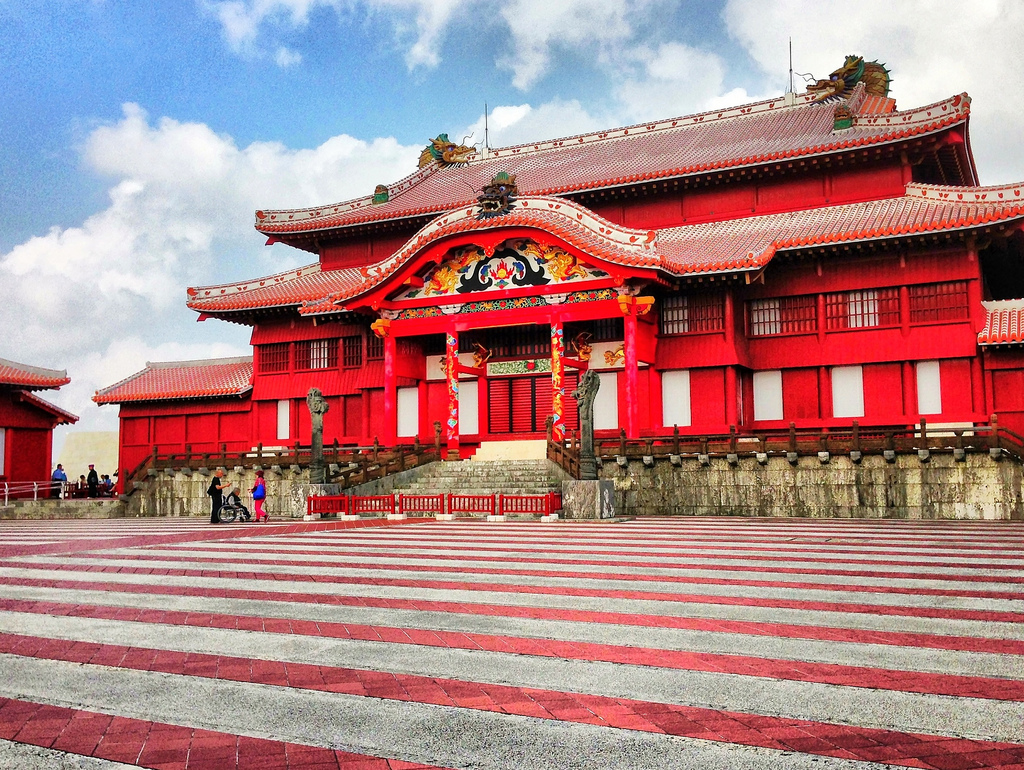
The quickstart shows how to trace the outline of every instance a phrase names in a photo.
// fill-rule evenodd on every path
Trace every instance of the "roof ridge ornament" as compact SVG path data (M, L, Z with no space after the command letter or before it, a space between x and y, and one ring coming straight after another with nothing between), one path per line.
M479 209L476 219L480 220L503 216L509 213L514 209L518 193L516 182L516 175L501 171L492 178L491 182L483 187L477 199L479 205Z
M863 83L868 94L883 97L888 96L891 79L889 71L884 64L877 61L865 62L863 56L847 55L844 65L831 73L828 79L821 79L807 87L807 91L815 95L814 101L820 102L849 97L857 83Z
M427 145L421 153L418 164L418 168L422 169L433 164L443 167L454 165L465 165L468 161L470 156L476 153L475 148L463 145L458 145L451 141L446 133L441 133Z

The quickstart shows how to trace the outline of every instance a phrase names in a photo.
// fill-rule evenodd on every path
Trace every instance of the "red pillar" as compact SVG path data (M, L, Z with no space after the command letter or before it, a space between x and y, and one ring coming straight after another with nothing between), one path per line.
M628 313L624 318L624 357L626 384L626 426L627 438L634 439L639 438L639 411L638 398L639 392L638 377L637 334L637 318L631 305Z
M903 377L904 405L904 413L908 422L916 422L918 416L916 378L916 371L912 362L906 361L902 363Z
M564 349L564 329L561 321L552 321L551 326L551 362L552 400L551 413L553 418L552 429L552 438L556 441L562 441L565 435L564 412L564 365L563 361Z
M430 423L428 405L428 382L425 378L418 381L417 385L418 389L418 427L417 429L421 442L428 443L432 443L434 434L433 427Z
M971 379L972 401L972 411L976 414L984 416L988 414L989 410L985 401L985 393L981 357L980 353L971 359Z
M447 384L448 401L447 434L448 459L453 460L459 459L459 409L458 362L459 352L457 334L453 331L446 333L446 361L445 368Z
M725 390L726 412L726 423L730 426L739 424L738 413L738 395L737 368L734 366L727 366L725 370Z
M397 378L395 366L395 361L397 353L395 337L389 333L383 337L384 347L384 428L381 440L385 446L394 446L397 442Z

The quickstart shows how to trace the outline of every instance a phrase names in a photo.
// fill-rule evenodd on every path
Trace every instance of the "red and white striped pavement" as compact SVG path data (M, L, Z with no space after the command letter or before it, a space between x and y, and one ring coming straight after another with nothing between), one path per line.
M295 768L355 770L359 768L817 768L1024 768L1024 522L813 521L707 518L604 523L362 522L213 526L197 520L58 522L0 522L0 768Z

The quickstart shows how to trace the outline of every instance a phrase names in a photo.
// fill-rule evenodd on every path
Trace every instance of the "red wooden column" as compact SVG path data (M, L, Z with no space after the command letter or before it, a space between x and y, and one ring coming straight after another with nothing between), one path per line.
M626 430L627 438L634 439L639 438L639 402L637 331L637 314L648 312L652 298L639 298L628 295L620 295L618 299L620 309L624 316L624 353L626 413Z
M384 421L383 434L380 439L385 446L394 446L397 442L397 377L395 365L397 352L396 339L390 332L390 323L385 319L380 319L372 325L373 331L384 341Z
M565 435L564 410L564 328L560 320L551 322L551 368L552 390L552 438L556 441L562 441Z
M449 330L446 334L446 353L445 370L447 382L448 406L448 416L446 421L447 435L448 460L459 460L459 396L458 373L459 350L457 333Z

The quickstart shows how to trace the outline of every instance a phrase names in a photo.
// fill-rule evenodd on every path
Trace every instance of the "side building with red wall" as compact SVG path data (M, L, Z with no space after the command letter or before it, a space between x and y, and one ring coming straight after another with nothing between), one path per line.
M78 417L48 402L35 393L44 390L54 390L71 382L65 371L40 368L0 359L0 484L7 485L9 490L16 490L14 497L31 494L30 483L49 481L51 469L53 429L59 425L76 423Z

